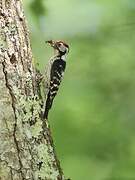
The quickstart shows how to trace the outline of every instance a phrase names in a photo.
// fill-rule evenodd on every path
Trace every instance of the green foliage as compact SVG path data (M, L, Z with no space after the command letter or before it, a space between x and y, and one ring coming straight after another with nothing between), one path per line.
M47 10L44 4L44 0L33 0L29 5L30 9L34 16L36 21L38 22L40 17L45 15L47 11Z
M135 49L135 35L134 31L135 23L135 3L132 1L113 0L79 1L64 1L56 0L47 2L51 15L47 17L46 21L49 25L45 29L45 34L46 38L63 38L71 45L67 68L63 82L58 95L55 100L52 111L50 113L49 117L53 130L52 130L58 154L61 159L62 166L67 177L76 180L89 179L96 180L117 179L121 180L126 179L135 179L135 143L134 139L135 135L135 92ZM39 31L32 34L32 43L34 55L39 61L42 70L52 53L50 47L45 47L43 38ZM75 12L73 7L77 7ZM61 12L58 8L61 7Z

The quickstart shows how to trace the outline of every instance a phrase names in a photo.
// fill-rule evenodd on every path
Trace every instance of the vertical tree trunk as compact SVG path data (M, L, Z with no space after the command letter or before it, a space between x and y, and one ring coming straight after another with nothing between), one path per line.
M23 12L22 5L20 0L0 0L0 180L23 180L27 179L32 180L58 180L56 179L63 180L64 178L60 166L55 154L52 141L50 132L48 122L43 121L40 116L42 109L42 98L40 95L39 83L36 79L36 72L32 63L32 55L29 41L29 37Z

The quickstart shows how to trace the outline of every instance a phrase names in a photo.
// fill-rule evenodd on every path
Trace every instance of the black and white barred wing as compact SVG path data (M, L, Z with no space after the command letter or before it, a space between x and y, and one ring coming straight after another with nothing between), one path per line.
M60 59L58 59L54 61L51 67L50 76L50 83L48 92L46 102L44 116L44 118L48 119L46 118L48 118L48 114L53 102L53 100L55 97L58 91L61 81L62 80L66 65L66 62Z
M53 99L57 93L61 82L63 77L66 65L66 62L60 59L56 59L58 60L55 60L52 66L51 70L51 74L50 89L50 94L52 97Z

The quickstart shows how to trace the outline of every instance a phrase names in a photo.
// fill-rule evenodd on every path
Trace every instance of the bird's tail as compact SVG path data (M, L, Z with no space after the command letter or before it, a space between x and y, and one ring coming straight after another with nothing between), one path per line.
M45 110L43 114L43 117L44 119L48 119L48 114L50 109L52 105L52 101L53 101L51 97L50 98L50 93L48 93L48 94L45 106Z
M45 110L43 114L43 119L48 119L48 117L49 109L44 108L46 109Z

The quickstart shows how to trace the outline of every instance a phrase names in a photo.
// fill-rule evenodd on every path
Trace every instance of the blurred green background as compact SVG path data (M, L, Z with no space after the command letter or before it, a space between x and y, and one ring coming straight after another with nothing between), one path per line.
M42 71L49 58L51 57L53 52L51 48L45 45L45 40L52 39L62 39L70 44L70 52L68 58L68 63L64 79L49 116L51 126L58 156L62 167L66 176L74 180L124 180L135 179L135 1L133 0L43 0L24 0L25 12L29 26L34 59Z

